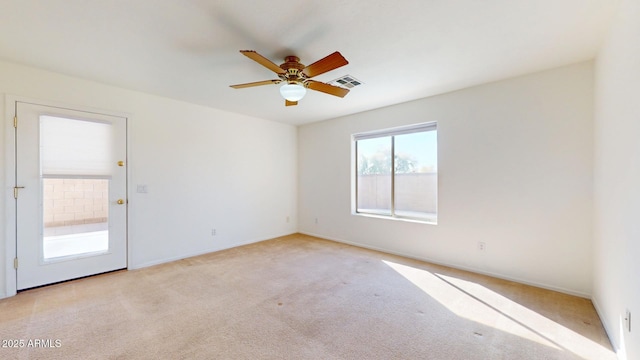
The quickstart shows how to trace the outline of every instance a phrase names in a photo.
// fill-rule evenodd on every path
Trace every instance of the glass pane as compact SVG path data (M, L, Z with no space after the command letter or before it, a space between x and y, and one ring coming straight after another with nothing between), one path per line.
M391 215L391 168L392 164L391 151L391 137L383 137L371 139L361 140L356 142L358 156L357 161L357 211L364 213Z
M395 136L394 140L395 158L395 178L394 182L395 192L395 215L417 218L435 218L437 213L437 131L429 131Z
M40 116L40 122L41 169L43 174L60 175L64 174L85 175L109 175L114 163L110 149L112 130L111 124L98 122L63 118L50 116Z
M109 179L45 178L43 182L43 219L44 223L43 246L45 259L99 252L106 252L108 248L108 199Z
M40 143L43 204L43 252L45 260L106 252L109 248L109 239L108 224L110 173L113 166L111 146L111 124L48 116L40 116Z

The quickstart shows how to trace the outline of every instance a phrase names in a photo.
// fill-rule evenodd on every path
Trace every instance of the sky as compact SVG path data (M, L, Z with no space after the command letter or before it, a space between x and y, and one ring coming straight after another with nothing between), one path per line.
M419 169L426 167L437 171L437 131L429 131L427 132L422 132L395 136L395 148L396 154L407 154L411 158L417 161L416 168ZM370 157L377 153L382 152L389 151L391 145L390 137L377 138L362 140L358 141L358 150L359 154Z

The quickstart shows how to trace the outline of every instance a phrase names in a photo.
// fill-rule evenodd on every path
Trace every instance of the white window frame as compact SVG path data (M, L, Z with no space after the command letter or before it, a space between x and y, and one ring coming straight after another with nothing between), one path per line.
M421 132L436 131L437 135L437 122L426 122L417 124L358 133L352 135L352 173L353 177L352 184L352 214L362 216L408 221L432 224L437 224L437 219L438 215L436 206L436 214L432 217L414 217L399 215L395 214L395 170L395 158L394 137L398 135L410 134ZM391 137L391 158L392 160L390 176L391 174L391 215L381 214L373 212L363 212L358 210L358 150L357 141L371 139L381 137ZM436 200L438 193L437 186L438 182L436 178Z

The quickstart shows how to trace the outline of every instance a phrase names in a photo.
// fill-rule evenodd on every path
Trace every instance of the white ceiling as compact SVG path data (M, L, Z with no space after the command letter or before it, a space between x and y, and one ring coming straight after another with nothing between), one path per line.
M554 67L592 59L607 30L609 21L618 4L617 0L340 0L272 0L268 1L248 0L3 0L0 9L0 59L16 62L118 86L230 111L292 124L302 124L359 112ZM252 49L280 65L285 55L297 55L303 64L309 64L335 51L340 51L351 64L314 78L324 82L349 74L364 82L342 99L311 90L297 107L285 107L276 85L233 90L229 85L277 78L272 72L240 54L240 49Z

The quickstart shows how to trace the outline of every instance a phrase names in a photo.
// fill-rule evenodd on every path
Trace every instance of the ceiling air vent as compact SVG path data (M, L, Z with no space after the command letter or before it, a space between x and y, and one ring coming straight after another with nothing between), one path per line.
M334 80L330 81L329 84L341 87L348 89L361 85L362 83L361 81L350 75L346 75L344 76Z

